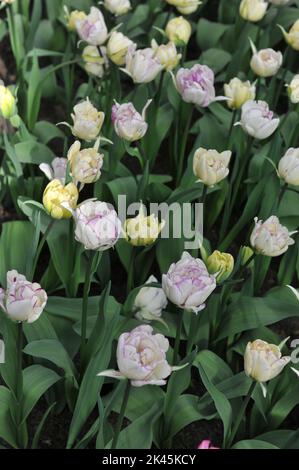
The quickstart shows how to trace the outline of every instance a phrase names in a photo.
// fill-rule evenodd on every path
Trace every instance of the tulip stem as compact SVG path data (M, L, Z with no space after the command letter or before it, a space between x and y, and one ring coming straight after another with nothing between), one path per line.
M125 392L124 394L122 403L115 431L111 447L111 449L116 449L119 437L123 423L124 418L126 409L128 402L129 397L131 388L131 384L130 380L128 380L126 386Z
M237 416L236 420L229 438L226 447L230 448L234 440L238 430L243 417L248 405L256 385L256 381L252 381L248 392L244 400Z
M288 183L285 183L280 189L280 191L277 204L277 210L279 210L281 203L286 191L288 188Z
M187 355L191 353L194 343L194 338L196 337L197 329L197 314L193 312L191 312L190 326L189 331L186 353Z
M23 329L22 322L17 323L17 367L16 374L17 372L16 381L16 414L17 436L17 440L19 448L22 448L22 443L23 443L21 426L22 418L22 410L23 388L22 361L23 337Z
M47 239L49 234L51 231L56 221L54 218L49 224L44 234L39 243L35 256L33 261L31 274L30 279L31 281L34 277L34 276L39 258L42 250Z
M179 312L179 317L180 317L178 326L177 328L175 341L173 353L173 365L176 365L178 361L178 356L180 344L182 328L183 326L183 319L184 317L183 312Z
M229 148L231 147L230 144L232 133L236 119L238 111L238 109L234 109L231 120L230 126L228 134L227 144L227 148Z
M134 270L135 266L136 250L134 246L133 245L129 265L128 271L127 286L127 295L129 295L129 294L134 287Z
M184 160L186 149L188 137L193 115L194 107L192 106L188 115L187 121L185 126L184 131L181 142L182 142L180 149L178 153L179 156L178 161L178 166L177 177L176 181L178 185L182 176Z

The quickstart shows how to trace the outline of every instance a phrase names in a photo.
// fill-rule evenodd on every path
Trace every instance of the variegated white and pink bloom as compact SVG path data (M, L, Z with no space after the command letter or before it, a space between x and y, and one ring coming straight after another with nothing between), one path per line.
M6 289L0 289L0 306L12 321L32 323L38 320L46 305L47 301L47 294L38 283L32 283L28 281L24 275L20 274L15 270L7 271L7 285Z
M61 158L57 157L52 160L51 164L45 163L40 164L39 167L40 169L51 182L54 178L60 180L63 185L65 184L67 167L67 159L65 158Z
M261 140L265 139L271 136L275 131L279 125L280 120L274 116L274 113L269 108L268 104L264 101L258 100L260 101L248 100L242 107L241 121L234 125L240 125L246 133L255 138Z
M168 339L161 334L153 334L153 328L148 325L141 325L129 332L124 333L119 337L117 349L117 359L118 371L114 370L107 370L99 373L98 376L110 377L118 379L129 379L132 386L139 387L147 385L159 385L161 386L166 384L166 378L174 371L182 367L171 367L166 358L166 353L169 348L169 344Z
M267 256L272 257L280 256L288 250L289 246L293 245L295 242L290 236L298 232L295 231L291 232L284 226L280 224L278 217L274 216L271 216L264 222L256 217L255 219L255 227L250 238L251 245L257 253Z
M164 66L160 62L156 56L155 51L151 48L139 49L138 51L136 44L132 44L128 49L126 56L126 67L121 69L122 70L131 77L134 83L148 83L155 79L159 73L163 70Z
M99 46L105 43L108 37L108 32L103 15L99 9L95 7L91 7L90 13L84 18L76 21L76 29L80 39L84 41L93 46Z
M87 200L78 206L74 213L75 227L75 237L77 241L83 244L86 250L104 251L114 246L120 237L121 231L121 222L117 216L116 211L104 202L93 200Z
M145 116L146 110L150 104L152 100L148 100L141 114L137 111L132 103L128 103L120 104L116 102L115 103L112 108L112 120L116 134L121 138L130 142L136 141L141 139L146 133L148 128L148 124L145 120Z
M204 450L215 450L219 449L219 447L215 447L210 440L206 439L202 441L201 441L198 446L197 449Z
M203 107L207 107L213 102L228 99L225 97L216 97L216 94L214 84L214 73L208 66L197 64L190 69L184 68L180 68L177 73L174 82L177 89L185 102L190 103Z
M162 287L166 295L171 302L181 308L194 311L196 313L205 308L205 302L214 290L216 287L216 278L214 275L210 275L205 264L202 260L193 258L188 252L184 252L181 258L177 263L173 263L170 267L167 274L163 274L162 281Z

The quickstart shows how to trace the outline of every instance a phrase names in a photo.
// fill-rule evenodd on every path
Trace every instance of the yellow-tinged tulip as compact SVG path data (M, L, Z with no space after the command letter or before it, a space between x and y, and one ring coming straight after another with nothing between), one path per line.
M244 367L246 375L250 377L258 382L263 383L268 381L274 378L281 373L285 366L290 362L291 358L287 356L282 357L282 355L279 347L273 344L268 343L259 339L248 343L246 349L244 357Z
M84 62L84 67L87 73L102 78L104 74L105 59L102 57L98 48L98 47L89 45L85 47L82 53L82 57Z
M168 4L175 6L177 10L181 13L185 15L190 15L188 14L194 13L202 2L198 0L166 0Z
M76 22L79 20L84 20L86 17L87 16L85 12L83 11L75 10L71 12L70 13L66 7L65 9L65 16L67 23L67 27L69 31L74 32L76 31Z
M9 119L15 115L16 113L16 102L14 97L10 90L2 84L0 84L0 110L2 115L5 119Z
M242 82L239 78L235 77L235 78L231 79L229 83L224 85L224 90L225 96L230 99L227 101L227 105L232 109L240 109L246 101L255 99L256 89L255 85L250 83L249 81Z
M207 150L203 148L198 148L195 153L193 160L193 171L198 180L208 186L212 186L218 183L228 176L229 172L229 168L228 168L232 152L230 151L219 152L211 149Z
M169 43L165 45L163 44L159 46L155 40L152 40L151 46L155 53L156 58L158 59L160 63L164 66L165 70L170 71L174 69L178 64L182 56L182 55L177 53L177 50L175 45L174 42L169 42Z
M216 279L218 283L222 282L229 278L234 268L234 259L232 255L228 253L221 252L216 250L207 258L206 265L210 274L216 274Z
M288 87L288 94L291 102L295 104L299 103L299 74L297 75L295 75L292 80Z
M165 224L164 220L160 223L157 217L153 214L149 216L146 216L142 207L142 205L136 218L126 219L124 227L126 238L131 245L136 246L147 246L153 244L157 239Z
M299 18L293 25L289 31L288 34L282 26L278 25L282 31L284 35L286 42L295 50L299 51Z
M56 219L71 218L73 214L64 205L68 206L73 210L76 208L79 195L77 188L74 183L70 183L65 186L57 179L53 179L47 186L44 192L43 197L43 202L44 206L48 212L52 217Z
M181 16L180 17L174 18L169 21L166 26L165 33L169 40L176 44L178 46L182 46L187 45L190 39L192 32L192 28L190 22Z
M240 5L239 12L241 17L246 20L253 22L257 22L261 20L265 15L268 7L268 3L264 0L242 0Z
M119 66L125 65L126 60L126 56L129 46L133 45L133 41L120 32L114 31L111 35L107 45L107 54L110 60L114 63Z

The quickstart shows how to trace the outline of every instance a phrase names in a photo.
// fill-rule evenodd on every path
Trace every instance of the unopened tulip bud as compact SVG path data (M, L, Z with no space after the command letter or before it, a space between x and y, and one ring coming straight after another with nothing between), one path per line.
M40 317L47 303L47 294L38 283L32 283L28 281L24 275L20 274L15 270L7 272L7 284L5 290L0 288L0 307L13 322L22 322L33 323Z
M76 31L76 25L77 21L81 21L85 19L87 15L86 14L84 11L81 11L75 10L71 12L68 11L67 7L65 7L65 18L67 22L67 27L69 31L74 32Z
M277 52L274 50L269 48L258 51L252 41L250 40L252 50L253 54L250 64L251 68L255 74L259 76L264 78L269 77L276 75L281 66L283 62L283 57L281 51Z
M82 57L84 62L84 67L87 73L88 73L97 77L102 78L104 74L105 59L101 56L99 49L95 46L88 46L86 47L85 47L82 53Z
M166 0L168 4L175 6L177 10L181 13L185 15L188 15L194 13L202 2L197 0Z
M104 18L100 10L95 7L91 7L90 13L85 18L77 20L75 24L76 26L77 32L81 40L85 41L89 44L95 46L99 46L105 43L108 37L108 32L107 27L105 23Z
M288 87L288 94L291 102L295 104L299 103L299 74L297 75L295 75L292 80Z
M299 186L299 148L290 148L286 153L281 159L278 166L278 172L280 177L288 184L296 186Z
M125 65L126 60L126 56L129 46L135 44L130 39L120 32L114 31L111 35L107 45L107 54L110 60L114 63L119 66Z
M126 55L126 68L122 70L130 76L135 83L148 83L154 80L157 76L163 69L163 66L155 56L153 49L149 48L141 49L136 51L136 44L129 46L128 51Z
M116 16L120 16L125 14L129 12L131 8L131 4L129 0L104 0L104 6L108 11Z
M282 31L284 35L286 41L294 50L299 51L299 18L293 25L289 31L288 34L282 26L278 25Z
M174 18L169 21L166 26L165 33L169 40L176 44L176 46L183 46L187 45L190 39L192 33L192 29L191 25L184 17L180 16L181 17Z
M165 224L164 220L160 223L157 217L153 214L149 216L146 216L143 207L141 206L139 213L136 217L128 219L125 222L124 229L127 241L134 246L148 246L154 243L157 239Z
M136 297L134 302L133 309L136 312L135 315L136 318L142 321L149 322L153 320L160 320L162 313L163 309L165 309L167 304L167 299L165 294L162 288L156 287L149 287L145 286L140 289ZM150 276L146 283L147 284L156 283L158 282L155 276Z
M70 116L72 116L73 122L72 132L74 136L82 140L89 142L97 139L101 131L105 116L104 112L99 112L91 103L88 98L84 101L83 101L74 107L74 113Z
M207 268L210 274L216 275L217 283L221 283L229 278L234 268L234 259L232 255L228 253L224 253L216 250L208 257L206 262Z
M243 104L249 100L254 100L256 91L256 87L248 81L243 82L238 78L232 78L229 83L224 85L224 91L225 95L228 99L227 104L231 109L237 109L241 108Z
M285 355L283 358L279 347L277 346L258 339L248 343L246 349L244 357L244 367L246 375L258 382L263 383L268 381L274 378L280 374L284 368L290 361L291 357Z
M220 153L215 150L207 150L203 148L199 148L194 154L193 165L193 171L198 180L208 186L212 186L218 183L228 176L229 172L228 167L232 153L231 151L225 151Z
M74 214L75 224L75 237L77 241L83 244L86 250L105 251L113 247L119 239L121 231L121 223L117 216L116 211L105 203L100 201L88 200L78 206Z
M241 121L234 125L241 125L244 131L254 138L261 140L265 139L271 136L275 131L279 125L280 119L274 117L274 113L270 110L268 104L263 101L258 101L248 100L242 107Z
M161 64L164 66L165 70L170 71L174 69L178 64L182 56L182 55L177 53L176 45L172 42L167 43L169 44L164 45L164 44L159 46L155 40L152 40L151 46L155 53L155 55Z
M16 102L14 97L10 90L2 84L0 82L0 111L2 115L5 119L9 119L13 117L16 113Z
M44 206L49 214L55 219L70 218L73 216L71 210L76 208L79 195L77 188L74 183L70 183L65 186L57 179L53 179L47 186L44 192L43 197L43 202ZM66 206L70 208L71 209L67 209Z
M285 227L281 225L278 218L275 216L271 216L264 222L255 217L255 227L251 235L250 240L251 245L256 252L263 255L271 257L276 257L286 252L290 246L296 242L290 236L298 232L295 231L291 232Z
M260 21L265 15L267 10L268 4L265 0L242 0L240 5L239 12L241 17L247 21L256 22Z
M121 138L130 142L136 141L141 139L146 133L148 128L148 124L145 120L145 115L147 107L149 106L152 100L148 100L141 114L137 111L132 103L127 103L121 104L115 103L112 108L112 120L116 134Z
M84 184L88 184L96 182L100 178L104 155L99 153L99 139L93 148L81 149L81 143L77 140L70 148L68 154L68 158L70 165L70 173L72 177L75 184L79 183Z

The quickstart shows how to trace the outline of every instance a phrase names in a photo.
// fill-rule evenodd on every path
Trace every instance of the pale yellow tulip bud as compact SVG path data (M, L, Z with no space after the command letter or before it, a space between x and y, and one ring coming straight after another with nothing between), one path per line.
M232 255L228 253L224 253L216 250L207 258L206 265L208 270L210 274L215 274L216 276L217 283L220 283L224 281L229 278L234 268L234 259Z
M126 60L126 56L129 46L135 44L130 39L120 32L114 31L111 35L107 45L107 54L110 60L114 63L119 66L125 65Z
M105 115L103 112L99 112L91 103L88 98L86 100L81 102L74 107L74 113L71 115L73 120L72 132L74 136L80 139L88 142L91 141L96 140L100 133L104 121Z
M165 224L164 220L160 223L157 217L153 214L149 216L146 216L141 205L139 213L135 218L127 219L125 222L124 228L127 240L131 245L136 246L147 246L153 244L157 239Z
M267 10L268 4L265 0L242 0L239 11L241 17L247 21L256 22L260 21L265 15Z
M224 85L224 90L225 96L230 99L227 101L227 105L232 109L240 109L246 101L255 99L256 89L255 85L250 83L249 81L242 82L239 78L232 78L229 83Z
M212 186L216 184L226 178L229 173L228 165L231 157L232 153L231 151L225 151L220 153L215 150L207 150L203 148L199 148L194 154L193 165L193 171L198 180L208 186Z
M168 39L174 43L178 46L182 46L187 45L190 39L192 32L192 28L190 22L181 16L180 17L174 18L169 21L166 26L165 32Z
M288 34L282 26L278 25L282 31L284 35L286 42L295 50L299 51L299 18L293 25L289 31Z
M69 31L74 32L76 31L76 22L85 19L87 15L86 14L84 11L75 10L71 12L70 13L66 7L65 12L65 16L67 23L67 27Z
M93 148L83 149L81 151L81 143L77 140L70 148L68 154L68 160L70 164L70 172L75 184L79 182L82 184L88 184L96 182L100 178L104 155L98 152L99 146L99 142L98 140Z
M76 185L74 183L70 183L64 186L59 179L54 179L49 183L45 189L43 196L43 204L47 211L52 217L56 219L71 218L73 214L64 205L68 206L73 210L76 208L79 195Z
M292 80L288 87L288 94L291 102L295 104L299 103L299 74L297 75L295 75Z
M15 115L16 113L16 102L14 97L9 88L5 87L4 85L0 84L0 110L2 115L5 119L9 119Z
M244 367L246 375L258 382L263 383L268 381L274 378L280 374L286 365L290 362L291 358L287 356L282 357L282 355L279 347L259 339L248 343L246 349L244 357Z
M176 45L172 42L167 43L169 44L164 45L164 44L159 46L155 40L152 40L151 46L155 53L155 55L161 64L164 66L165 70L170 71L174 69L178 64L182 56L182 55L177 53Z

